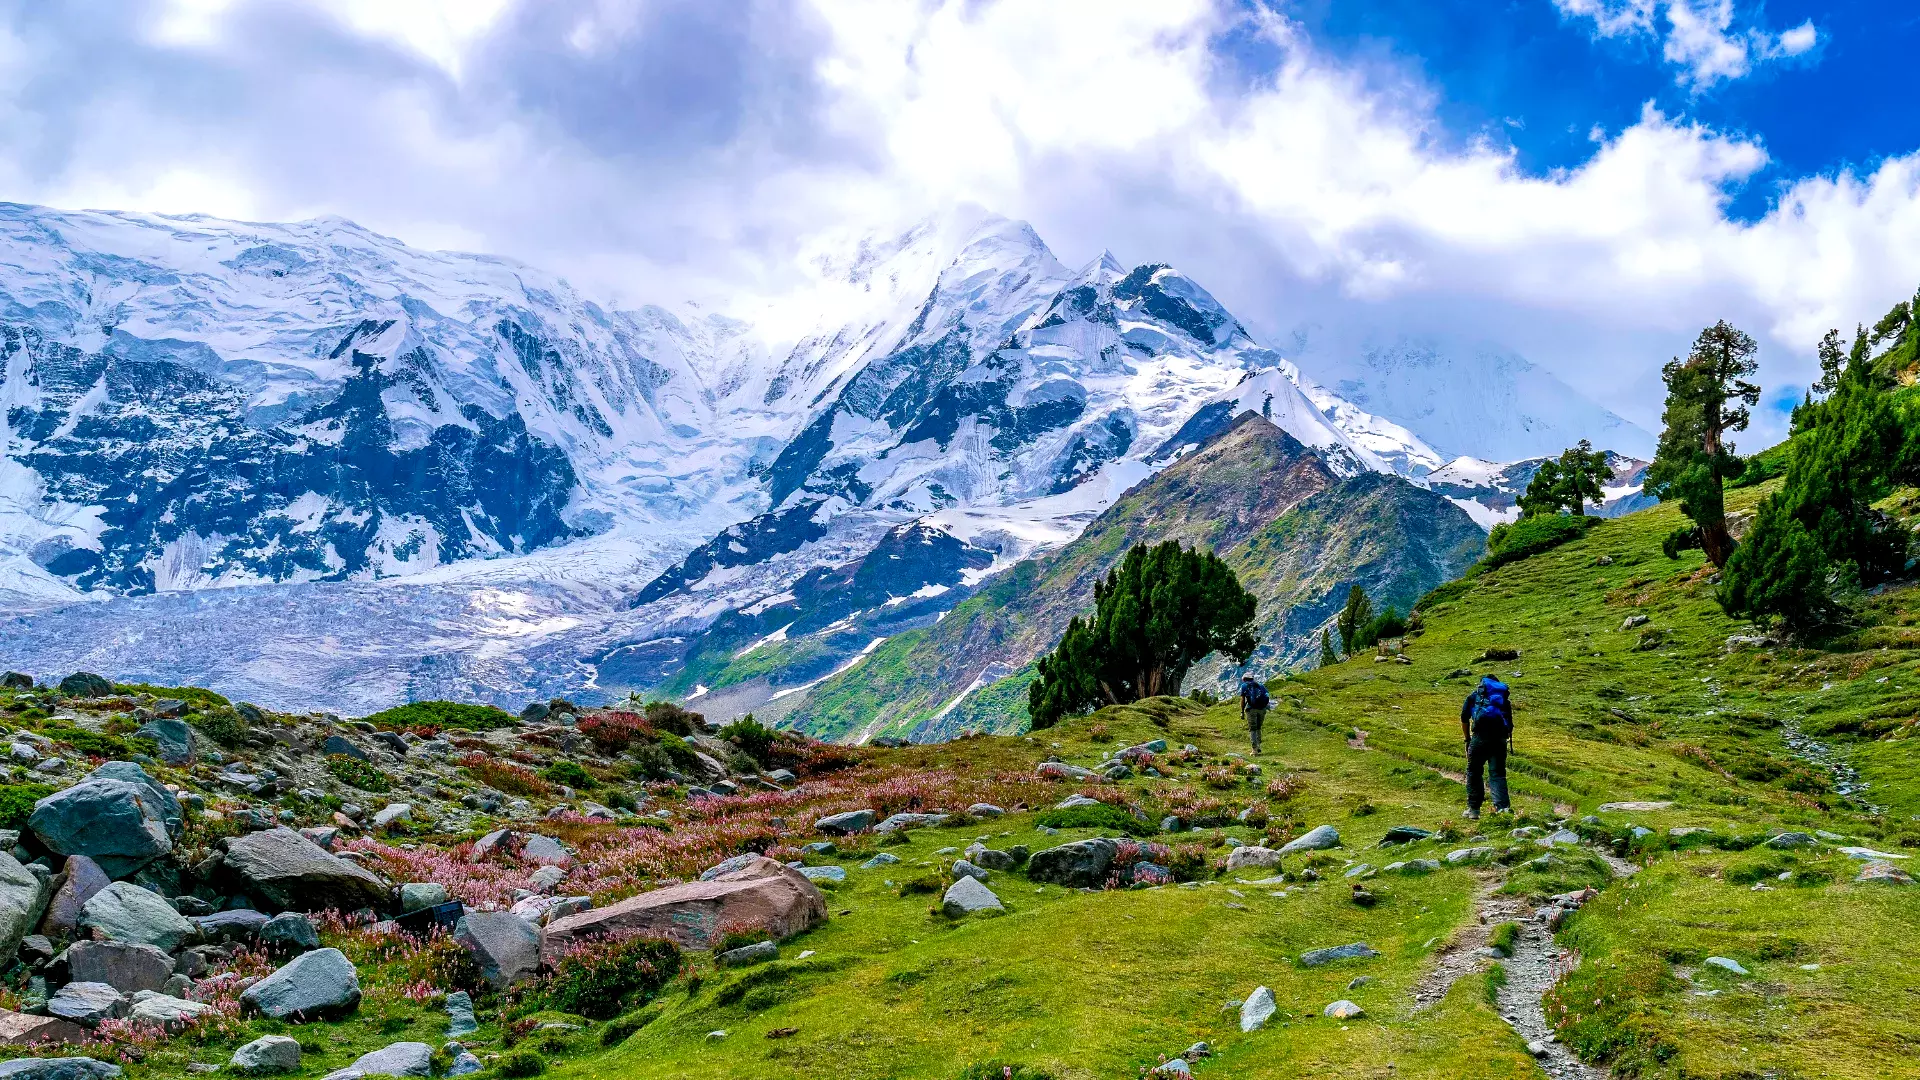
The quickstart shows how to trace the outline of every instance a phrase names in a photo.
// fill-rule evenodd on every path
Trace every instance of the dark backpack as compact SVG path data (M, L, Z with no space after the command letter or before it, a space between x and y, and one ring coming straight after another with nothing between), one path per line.
M1514 730L1509 687L1488 676L1474 692L1475 699L1472 714L1472 727L1475 738L1498 742L1507 740Z
M1269 707L1270 699L1264 686L1257 680L1243 686L1242 698L1247 708L1254 709L1264 709Z

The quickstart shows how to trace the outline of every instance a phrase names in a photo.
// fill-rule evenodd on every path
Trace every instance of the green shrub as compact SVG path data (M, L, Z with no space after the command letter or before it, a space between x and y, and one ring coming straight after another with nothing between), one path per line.
M24 830L35 803L56 791L54 786L37 783L0 784L0 828Z
M657 745L670 761L674 769L681 771L697 771L700 767L696 751L676 734L666 733L661 735Z
M603 1046L610 1047L617 1046L658 1017L662 1011L661 1005L657 1003L645 1008L622 1015L608 1022L599 1034L599 1040Z
M749 714L720 729L720 737L733 743L757 762L765 760L768 752L777 738L777 733Z
M629 775L638 780L659 779L676 770L675 763L661 742L640 744L632 747L629 752L632 761L628 768ZM676 736L664 736L663 738L673 738L678 741Z
M1154 827L1135 818L1124 809L1104 803L1090 806L1077 806L1046 811L1036 818L1037 824L1058 829L1081 828L1117 831L1133 836L1148 836L1158 832Z
M1472 589L1474 583L1465 577L1443 583L1428 592L1415 602L1413 609L1415 613L1424 613L1440 605L1459 599Z
M525 1078L541 1075L546 1070L546 1063L542 1055L531 1049L524 1048L512 1051L500 1057L495 1067L496 1076L510 1078Z
M193 717L190 722L192 727L206 738L224 748L233 749L243 746L250 732L246 724L231 710L222 710Z
M1478 565L1478 569L1485 570L1530 557L1582 537L1599 522L1597 518L1564 514L1549 514L1525 518L1518 521L1494 526L1488 538L1488 553Z
M607 936L587 939L570 947L558 960L551 972L544 977L537 994L549 1008L598 1020L606 1020L644 1004L680 971L682 964L681 950L672 941L636 936Z
M598 786L599 782L578 763L570 760L557 760L541 771L541 777L552 783L583 790L590 790Z
M330 774L343 783L361 790L377 793L389 792L392 787L390 779L381 771L369 763L347 754L328 755L326 765Z
M497 707L435 700L409 703L375 713L363 719L378 727L395 730L417 726L482 730L513 725L516 719Z
M195 708L206 709L230 707L231 702L222 695L207 689L196 687L168 687L142 683L114 684L113 689L116 694L131 696L143 693L150 694L157 699L175 699L183 701Z
M943 892L947 886L947 882L941 877L934 875L922 875L901 883L896 892L902 897L931 894Z
M645 705L644 713L646 720L655 730L680 736L691 736L704 727L705 721L702 715L682 708L669 702L659 701Z
M1489 935L1489 947L1496 951L1501 957L1511 957L1518 939L1520 928L1516 922L1506 922L1495 927Z
M50 726L42 730L44 735L56 741L72 746L77 752L90 757L124 759L133 752L133 747L121 737L69 726Z
M996 1060L969 1065L956 1075L955 1080L1054 1080L1053 1074L1031 1066L1005 1063Z

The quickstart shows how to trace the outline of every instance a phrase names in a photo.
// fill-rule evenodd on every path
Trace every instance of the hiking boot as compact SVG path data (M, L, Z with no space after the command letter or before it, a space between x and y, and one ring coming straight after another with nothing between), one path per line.
M1479 809L1469 808L1463 815L1465 820L1479 820L1481 816Z

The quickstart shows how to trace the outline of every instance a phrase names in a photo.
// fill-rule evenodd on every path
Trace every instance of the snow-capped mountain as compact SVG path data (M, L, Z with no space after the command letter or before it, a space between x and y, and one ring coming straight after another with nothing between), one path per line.
M878 637L935 621L987 576L1069 541L1122 494L1248 410L1264 415L1343 474L1434 471L1445 459L1412 431L1343 399L1261 344L1199 284L1167 265L1124 266L1108 254L1073 272L1025 224L970 210L835 249L810 262L804 291L739 310L601 306L554 277L504 259L418 250L337 219L278 225L0 205L0 589L8 663L50 675L79 667L222 687L266 703L312 701L361 712L404 698L451 696L497 701L666 687L691 695L749 644L762 699L781 700L871 651ZM766 615L792 606L794 637L771 640ZM873 604L847 610L837 582L864 582Z
M1548 371L1509 351L1402 337L1387 344L1331 353L1312 348L1296 359L1303 369L1326 388L1314 403L1333 414L1344 408L1360 410L1409 430L1448 459L1467 455L1484 461L1511 462L1560 452L1584 438L1596 445L1639 457L1651 457L1655 441L1651 434L1585 398Z

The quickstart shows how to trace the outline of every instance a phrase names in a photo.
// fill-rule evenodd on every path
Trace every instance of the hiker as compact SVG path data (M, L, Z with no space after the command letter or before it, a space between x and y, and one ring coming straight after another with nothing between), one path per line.
M1485 788L1490 788L1496 814L1511 812L1505 766L1514 727L1509 687L1488 674L1467 697L1461 711L1463 736L1467 744L1467 820L1478 820L1485 793L1481 771L1485 770Z
M1250 674L1243 674L1240 687L1240 708L1242 717L1247 725L1253 752L1257 755L1261 752L1262 728L1270 701L1265 687Z

